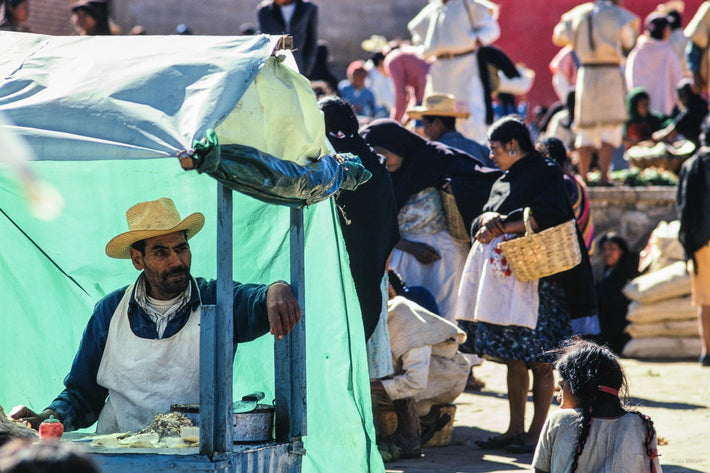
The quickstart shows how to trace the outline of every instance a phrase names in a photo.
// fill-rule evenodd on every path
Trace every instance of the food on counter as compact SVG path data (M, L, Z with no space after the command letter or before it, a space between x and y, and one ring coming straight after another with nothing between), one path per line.
M199 428L194 426L191 420L179 413L158 414L150 424L135 434L125 433L118 433L94 437L90 445L92 447L115 448L187 448L197 446L199 441Z
M137 433L140 434L152 432L159 434L160 438L167 437L180 437L180 428L194 426L193 422L181 413L175 412L167 414L158 414L150 424Z
M23 422L14 420L7 417L1 405L0 408L0 444L4 444L7 440L19 438L23 439L34 440L38 438L38 433Z

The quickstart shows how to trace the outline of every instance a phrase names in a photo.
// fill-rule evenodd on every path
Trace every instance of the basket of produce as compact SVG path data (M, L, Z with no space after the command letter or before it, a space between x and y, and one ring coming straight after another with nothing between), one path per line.
M576 222L572 219L562 224L544 230L538 233L534 233L530 224L530 207L525 207L524 212L525 235L502 242L497 247L503 252L511 270L517 279L522 282L528 281L545 277L571 269L581 262L581 252L577 237Z

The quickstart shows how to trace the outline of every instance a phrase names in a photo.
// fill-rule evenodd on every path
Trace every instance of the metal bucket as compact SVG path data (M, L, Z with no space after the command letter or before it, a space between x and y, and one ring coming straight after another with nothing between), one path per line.
M258 404L256 409L251 412L233 413L233 440L236 443L269 441L273 439L274 414L275 408L267 404Z
M238 443L245 443L269 441L273 439L274 414L275 410L273 406L266 404L258 404L255 409L249 412L233 413L233 442ZM195 425L199 426L199 405L195 404L189 404L181 405L171 405L171 412L178 412L189 418Z

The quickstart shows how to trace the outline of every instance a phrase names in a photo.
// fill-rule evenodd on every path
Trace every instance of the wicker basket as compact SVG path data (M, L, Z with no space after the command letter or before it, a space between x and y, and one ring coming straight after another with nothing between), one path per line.
M455 404L443 404L438 405L441 414L448 414L451 418L449 422L440 430L434 434L432 438L423 445L425 447L431 447L446 446L450 444L452 439L456 409ZM398 422L396 413L393 408L380 406L375 411L374 421L377 427L378 435L384 438L392 434L396 431Z
M457 240L470 242L471 240L460 212L456 203L454 195L449 192L442 190L440 190L441 199L447 223L447 230L453 238Z
M574 267L581 262L581 252L577 237L575 219L534 234L530 224L530 207L525 207L524 212L525 236L502 242L498 246L505 256L513 273L519 281L523 282L541 278L562 272Z

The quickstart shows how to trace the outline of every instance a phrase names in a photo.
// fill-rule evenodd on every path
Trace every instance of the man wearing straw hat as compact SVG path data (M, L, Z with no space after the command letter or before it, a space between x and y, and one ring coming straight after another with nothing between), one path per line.
M106 245L106 254L112 258L129 259L140 274L134 283L111 293L98 302L85 330L70 372L65 380L65 389L42 413L36 414L24 406L17 406L10 415L30 422L34 428L51 414L63 422L66 431L88 427L98 420L97 433L137 431L149 424L157 413L167 413L172 404L188 404L199 402L199 366L200 314L202 304L215 304L217 282L191 277L191 252L188 240L201 230L205 219L201 213L193 213L182 220L171 198L162 198L132 206L126 213L129 231L115 237ZM237 343L253 340L269 331L279 339L288 334L300 317L298 303L287 283L277 282L269 286L234 283L233 301L234 317L234 351Z
M427 97L422 105L413 107L407 111L408 116L414 119L422 121L424 135L429 140L438 142L461 150L469 154L488 167L495 167L489 156L489 151L487 147L473 140L467 138L456 130L456 118L469 118L470 113L457 108L455 97L450 94L436 93Z

